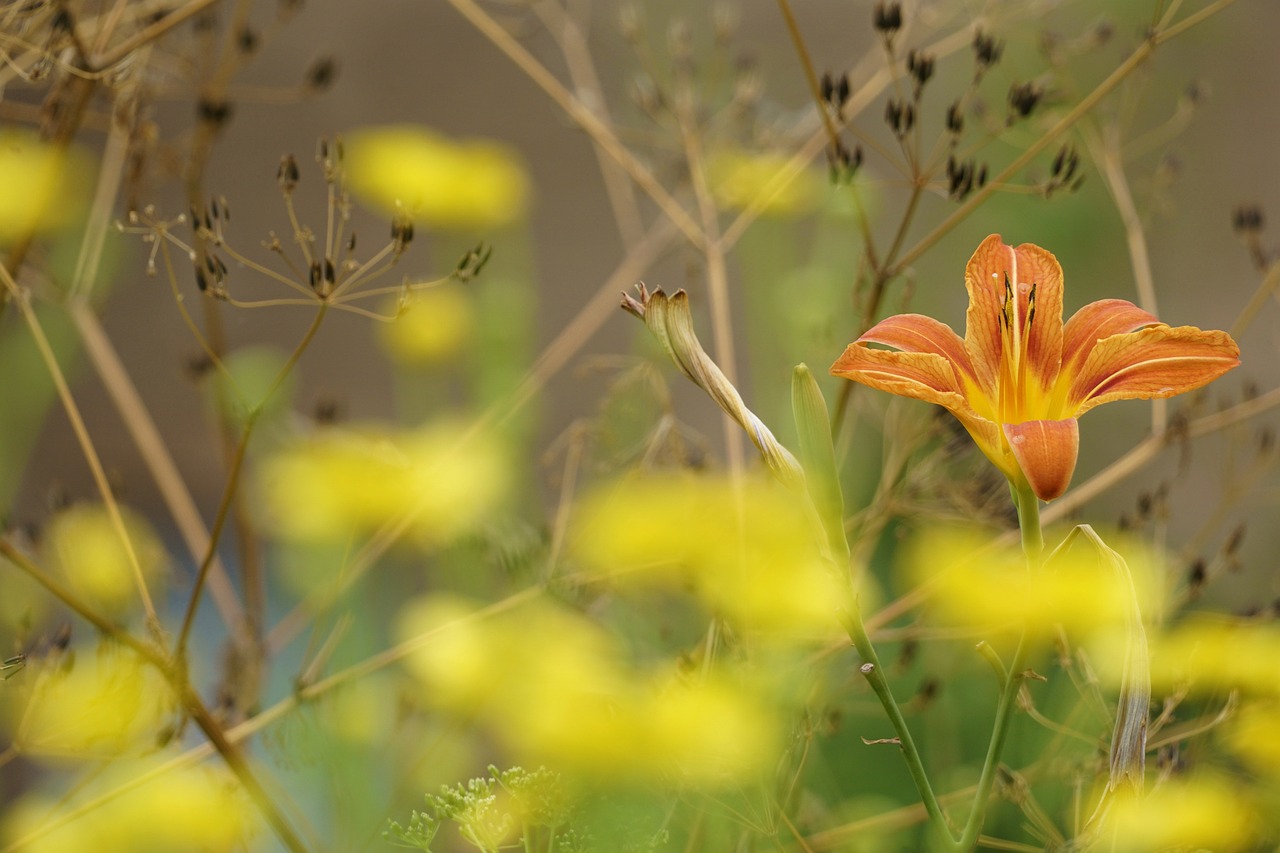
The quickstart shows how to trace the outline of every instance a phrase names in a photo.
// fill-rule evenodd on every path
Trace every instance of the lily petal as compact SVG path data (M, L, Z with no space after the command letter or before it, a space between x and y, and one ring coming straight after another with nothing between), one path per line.
M913 398L940 405L954 412L975 415L968 403L955 370L948 359L935 353L905 352L871 349L862 343L850 344L829 370L832 375L841 376L890 393Z
M1239 349L1228 333L1219 331L1203 331L1194 327L1172 327L1160 325L1125 334L1114 335L1097 342L1076 375L1069 378L1070 386L1066 401L1067 411L1077 416L1103 403L1116 400L1164 398L1199 388L1239 365Z
M986 238L975 251L966 267L965 280L969 301L966 317L965 344L986 394L992 397L1000 371L1002 344L1001 320L1005 296L1004 275L1014 263L1013 250L1003 243L999 234L993 234Z
M1129 301L1118 299L1105 299L1088 304L1081 308L1066 322L1064 333L1062 372L1075 374L1099 341L1112 336L1136 331L1147 326L1160 325L1159 320L1153 315Z
M1010 448L1030 486L1040 500L1050 501L1064 493L1069 485L1077 461L1079 441L1077 420L1073 418L1062 420L1040 420L1014 424L1004 424L1003 429Z
M977 385L978 378L963 340L947 325L933 318L917 314L905 314L890 317L877 324L859 338L860 343L871 342L886 345L905 352L937 354L948 360L957 371L957 377L961 380L967 379Z
M1003 243L1000 235L991 235L980 244L966 266L966 285L970 302L966 317L966 345L978 373L988 385L983 388L990 396L1003 359L1020 358L1022 353L1004 353L1009 343L1001 326L1011 321L1026 338L1022 343L1029 368L1043 390L1047 391L1057 378L1063 351L1062 307L1063 303L1063 272L1055 256L1043 248L1027 243L1014 248ZM1013 297L1011 318L1005 318L1005 303L1010 291Z

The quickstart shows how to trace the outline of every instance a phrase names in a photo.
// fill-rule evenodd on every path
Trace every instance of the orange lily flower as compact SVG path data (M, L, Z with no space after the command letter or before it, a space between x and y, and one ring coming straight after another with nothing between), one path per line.
M1165 398L1201 387L1239 364L1239 349L1228 333L1161 324L1152 314L1125 300L1107 299L1086 305L1063 324L1063 272L1053 253L1032 244L1010 247L994 234L982 241L965 268L969 300L963 340L948 325L926 316L909 313L884 319L850 345L831 368L831 373L889 392L942 405L958 418L984 453L1016 487L1028 485L1041 500L1050 501L1067 490L1078 457L1078 417L1095 406L1115 400ZM894 350L871 349L872 342Z

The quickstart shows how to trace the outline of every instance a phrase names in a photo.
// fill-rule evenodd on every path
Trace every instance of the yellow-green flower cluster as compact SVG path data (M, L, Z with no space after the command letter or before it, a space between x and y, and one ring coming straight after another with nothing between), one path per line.
M456 142L421 126L398 125L360 129L345 136L345 172L353 192L390 216L405 215L434 227L468 230L494 228L522 217L529 194L528 177L515 155L503 146L488 141Z
M325 429L271 455L264 463L260 491L270 528L284 538L301 542L332 543L373 532L384 525L411 517L410 528L424 545L442 542L473 526L502 499L508 480L503 454L483 435L468 435L460 424L440 421L408 432L377 426Z
M630 479L592 495L577 508L570 553L594 576L623 588L690 589L707 610L741 627L775 634L826 637L839 630L838 609L847 598L845 581L822 553L826 537L808 504L777 482L758 475L736 483L725 477L649 476Z
M227 771L201 766L161 769L161 758L115 762L69 802L31 793L13 805L0 832L0 838L11 843L23 842L19 848L30 853L59 853L94 850L139 853L169 853L176 850L198 850L219 853L245 849L245 838L257 831L252 807ZM65 822L50 825L50 815L59 814L78 803L113 793L118 794L96 807ZM137 780L150 776L140 785Z
M90 177L90 171L82 154L76 149L59 148L39 140L32 134L4 130L0 135L0 185L4 190L0 195L0 245L41 231L59 228L75 222L82 211L87 193L84 186Z
M719 675L687 679L662 667L653 672L628 664L612 638L588 618L547 600L537 600L496 616L483 616L473 603L450 597L431 597L407 605L397 624L401 641L418 645L405 663L424 685L426 698L443 710L481 721L522 760L540 761L570 773L611 781L660 780L699 786L729 785L767 767L775 759L776 719L768 703L749 687Z
M1024 553L1015 543L1002 544L971 529L943 528L924 532L911 543L906 552L906 576L917 584L928 585L933 616L944 623L971 630L978 636L999 631L1019 631L1025 626L1030 641L1053 641L1060 627L1077 641L1100 636L1121 636L1134 598L1128 580L1090 548L1079 544L1049 560L1043 568L1029 572ZM1143 560L1131 560L1143 612L1152 612L1152 585ZM1115 655L1117 662L1123 662L1123 655Z

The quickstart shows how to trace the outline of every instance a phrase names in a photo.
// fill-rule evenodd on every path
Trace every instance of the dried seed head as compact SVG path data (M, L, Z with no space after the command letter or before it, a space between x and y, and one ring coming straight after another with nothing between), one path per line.
M1233 214L1233 228L1238 234L1247 235L1256 234L1262 230L1265 222L1264 214L1260 206L1255 204L1243 204L1237 206Z
M1027 118L1040 102L1044 94L1043 90L1037 83L1031 81L1023 83L1016 83L1011 86L1009 94L1009 104L1016 118Z
M902 11L900 2L887 2L879 0L874 8L873 17L873 27L882 34L887 41L891 41L894 35L902 26Z
M259 37L255 31L249 27L245 27L238 34L236 43L239 50L245 54L251 54L256 51L260 43Z
M291 193L296 186L300 176L299 168L294 155L288 154L282 157L277 176L278 183L282 191L286 194Z
M964 120L962 107L960 101L957 100L948 108L946 116L946 127L949 132L957 136L962 133L964 125Z
M232 115L232 106L224 100L217 100L206 98L200 98L197 103L197 114L200 121L210 124L216 129L226 124Z
M908 71L914 79L917 95L933 74L935 65L934 57L922 51L911 50L907 58L907 67Z
M978 72L981 73L997 63L1001 57L1004 44L980 29L975 32L973 46Z
M900 139L906 135L914 127L915 115L915 109L911 103L902 101L896 98L891 98L886 102L885 120L892 132Z
M308 89L314 92L321 92L328 89L336 79L338 71L338 64L336 59L332 57L320 57L307 70L305 76L305 84Z
M397 254L403 253L414 236L414 224L405 212L399 212L393 219L391 227L391 238L394 244Z

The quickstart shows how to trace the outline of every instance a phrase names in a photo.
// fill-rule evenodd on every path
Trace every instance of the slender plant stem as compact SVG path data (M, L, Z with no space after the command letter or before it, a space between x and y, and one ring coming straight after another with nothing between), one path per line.
M238 492L239 480L248 446L258 419L268 403L291 372L317 333L327 313L328 303L322 302L313 321L304 336L275 377L263 398L255 405L246 418L235 450L223 495L211 530L208 548L200 565L175 647L175 659L181 663L185 657L186 648L205 581L216 556L219 540Z
M842 616L849 636L863 661L861 671L880 701L895 731L909 771L924 806L934 834L945 843L954 846L955 841L929 779L920 754L886 678L855 601Z
M961 853L968 853L977 843L983 827L988 803L1010 727L1013 708L1026 677L1029 649L1024 629L1006 675L998 706L986 757L981 772L973 805L958 842L953 849ZM1043 550L1043 543L1038 498L1025 483L1017 489L1016 495L1020 534L1029 572L1034 573L1039 571Z

